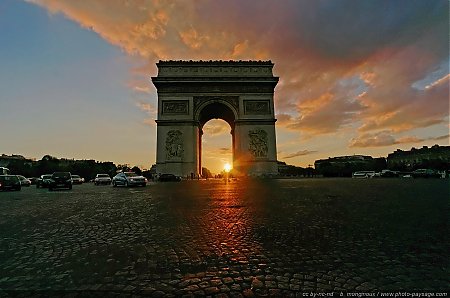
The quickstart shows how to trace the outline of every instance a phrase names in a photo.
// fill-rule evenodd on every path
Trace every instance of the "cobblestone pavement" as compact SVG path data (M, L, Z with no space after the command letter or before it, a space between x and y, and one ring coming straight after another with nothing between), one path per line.
M368 180L346 179L303 179L299 180L243 180L226 182L219 180L151 184L144 188L117 188L87 184L77 186L71 191L50 191L33 187L17 192L0 192L0 296L60 295L77 296L153 296L157 297L200 296L226 297L277 296L302 296L301 292L336 292L345 291L364 292L404 290L443 291L450 289L449 255L450 247L449 235L450 193L448 179L374 179Z

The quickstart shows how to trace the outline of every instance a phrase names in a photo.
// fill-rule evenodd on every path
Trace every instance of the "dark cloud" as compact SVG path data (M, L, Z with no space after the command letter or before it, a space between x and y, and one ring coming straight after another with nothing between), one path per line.
M283 159L287 159L296 157L301 156L303 156L318 152L319 151L309 150L302 150L295 152L296 153L289 154L283 157Z

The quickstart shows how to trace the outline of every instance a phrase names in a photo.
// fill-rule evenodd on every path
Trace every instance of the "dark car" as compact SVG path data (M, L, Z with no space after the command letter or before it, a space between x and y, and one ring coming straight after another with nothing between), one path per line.
M35 185L38 179L39 178L33 177L27 178L29 181L30 179L31 185Z
M83 183L83 179L78 175L72 175L72 183L75 184L81 184Z
M158 181L163 182L177 182L181 181L181 177L176 176L172 174L161 174L163 175L159 176Z
M53 176L50 174L44 174L46 175L41 175L36 181L36 188L48 188L48 187L50 183L49 179Z
M60 188L65 188L72 189L72 177L70 172L54 172L49 180L49 190L52 191L53 189Z
M137 175L136 173L132 172L121 172L114 176L112 180L112 183L114 187L120 185L128 187L133 186L146 186L147 180L145 177Z
M97 174L94 180L94 184L96 185L100 185L105 184L110 185L112 180L108 174Z
M399 177L399 173L396 171L386 170L382 170L380 174L380 176L386 178Z
M0 190L16 190L20 191L21 190L21 186L20 179L15 175L0 175Z

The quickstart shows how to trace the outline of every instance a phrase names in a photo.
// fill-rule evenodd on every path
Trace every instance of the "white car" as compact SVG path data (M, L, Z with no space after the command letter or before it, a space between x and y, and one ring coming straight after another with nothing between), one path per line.
M104 184L106 185L110 185L112 180L108 174L97 174L94 180L94 184L96 185L100 185Z
M31 181L25 177L21 175L17 175L18 179L19 178L21 186L25 186L29 187L31 185Z
M133 186L141 186L145 187L148 180L144 177L136 174L137 173L131 172L121 172L114 176L112 180L112 184L114 187L119 185L128 187Z
M373 171L357 171L352 174L352 178L371 178L375 177L375 172Z

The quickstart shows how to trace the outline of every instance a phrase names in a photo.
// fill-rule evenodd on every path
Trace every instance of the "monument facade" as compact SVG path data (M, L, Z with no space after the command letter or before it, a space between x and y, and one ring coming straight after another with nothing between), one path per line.
M233 170L237 175L273 175L278 174L273 94L275 86L278 82L278 77L274 77L272 71L274 63L268 61L159 61L157 65L159 74L151 79L158 92L157 141L156 172L161 174L170 173L181 176L201 175L202 131L204 124L212 119L222 119L230 125L232 140Z

